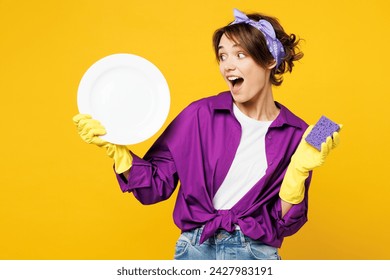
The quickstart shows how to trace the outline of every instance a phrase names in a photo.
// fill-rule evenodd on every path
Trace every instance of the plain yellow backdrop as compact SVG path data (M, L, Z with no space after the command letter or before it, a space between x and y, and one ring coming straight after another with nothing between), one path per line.
M389 137L389 53L390 3L384 0L358 1L283 1L172 1L95 0L63 1L44 0L28 1L0 0L0 129L1 133L0 200L0 259L172 259L179 232L171 218L176 192L170 200L151 206L143 206L130 194L121 194L112 170L112 163L103 150L81 142L71 119L78 112L76 102L78 83L89 66L102 57L115 53L131 53L143 56L158 66L168 81L171 93L171 110L165 126L191 101L226 90L213 54L211 39L213 31L231 21L233 7L248 12L261 12L278 17L287 32L296 34L304 40L301 46L305 56L285 78L284 85L274 90L274 98L310 123L316 122L322 114L343 125L341 144L330 156L325 165L315 171L310 191L309 221L296 235L286 238L280 252L284 259L390 259L389 199L390 187L388 176L390 168ZM134 152L142 156L161 131L148 141L131 147Z

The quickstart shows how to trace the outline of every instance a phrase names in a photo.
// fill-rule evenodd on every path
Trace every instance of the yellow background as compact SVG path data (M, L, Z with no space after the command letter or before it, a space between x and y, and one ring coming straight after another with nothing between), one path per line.
M270 1L134 1L130 0L28 1L0 0L0 142L0 259L172 259L175 242L179 234L171 218L176 192L170 200L151 206L142 206L129 194L122 194L113 175L111 159L107 158L104 151L81 141L71 119L78 112L76 102L78 83L89 66L106 55L124 52L143 56L159 67L169 83L172 102L167 124L191 101L223 91L227 88L219 73L211 45L211 37L214 30L232 20L232 9L236 7L245 12L258 11L277 16L287 31L295 33L305 40L301 45L306 57L296 65L292 74L286 75L284 85L274 91L275 98L310 123L316 122L322 114L344 125L340 147L332 153L325 165L315 172L310 191L309 222L295 235L286 239L280 252L284 259L390 259L389 203L390 187L388 176L390 168L389 137L389 53L390 3L384 0L352 1ZM156 137L132 147L134 152L142 156Z

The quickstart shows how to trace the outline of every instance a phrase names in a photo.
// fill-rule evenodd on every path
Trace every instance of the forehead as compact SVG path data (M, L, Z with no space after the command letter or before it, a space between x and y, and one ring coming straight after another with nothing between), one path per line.
M241 48L241 45L239 41L233 37L229 36L226 33L222 35L218 46L218 49L231 48Z

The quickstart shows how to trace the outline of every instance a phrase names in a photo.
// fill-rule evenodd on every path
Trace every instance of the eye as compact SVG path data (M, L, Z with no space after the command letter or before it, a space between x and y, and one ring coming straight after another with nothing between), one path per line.
M244 58L247 56L243 53L241 52L237 54L238 58Z
M219 55L219 60L221 61L225 61L226 59L226 54L222 54L224 53L220 54Z

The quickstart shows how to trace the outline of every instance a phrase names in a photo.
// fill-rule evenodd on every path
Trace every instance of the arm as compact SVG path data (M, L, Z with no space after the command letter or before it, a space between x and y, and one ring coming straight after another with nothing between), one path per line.
M123 191L133 192L134 196L143 204L148 204L155 203L159 201L167 199L173 192L178 182L172 157L166 144L165 144L163 136L151 149L148 156L148 160L144 160L131 153L126 146L112 144L99 138L106 133L105 128L101 125L99 121L93 119L88 115L79 114L74 117L73 120L78 129L79 134L83 141L87 143L92 144L105 149L109 157L113 158L114 162L114 167L116 175L122 190Z
M117 179L121 189L124 192L130 192L143 204L153 204L168 199L174 191L178 183L178 178L176 168L173 159L169 150L166 146L161 146L161 139L156 142L145 156L143 159L134 154L132 154L133 161L130 169L121 174L116 174Z
M187 159L188 146L191 146L191 138L187 137L193 129L192 121L196 120L194 112L195 107L187 107L174 119L147 152L143 158L141 158L131 152L132 160L132 165L130 169L123 172L123 174L116 175L120 186L123 192L130 192L143 204L151 204L168 199L174 191L179 181L179 169Z
M127 170L124 172L122 174L123 177L121 178L123 178L127 181L128 181L128 177L130 172L130 168L129 170Z
M130 169L132 162L132 158L130 153L126 146L112 144L99 137L106 134L106 130L101 124L100 122L94 119L89 115L83 114L79 114L73 117L73 123L77 126L78 132L83 141L89 144L93 144L106 150L107 155L113 159L115 164L115 170L118 174Z
M281 217L283 218L286 214L291 208L294 205L290 203L283 200L281 200Z
M289 236L295 233L305 224L307 220L308 204L308 199L307 192L308 192L312 176L312 172L310 172L308 177L304 183L304 197L302 201L297 204L293 204L285 201L279 197L276 202L272 210L272 215L276 222L276 228L278 236L283 237Z
M334 132L332 136L327 137L326 142L322 143L320 152L306 142L305 138L310 132L313 127L310 125L302 137L301 141L292 157L281 186L279 194L280 198L284 201L284 211L288 210L288 204L298 204L304 199L305 193L305 180L309 177L309 173L314 169L324 164L327 157L331 150L339 144L339 136L338 132Z

